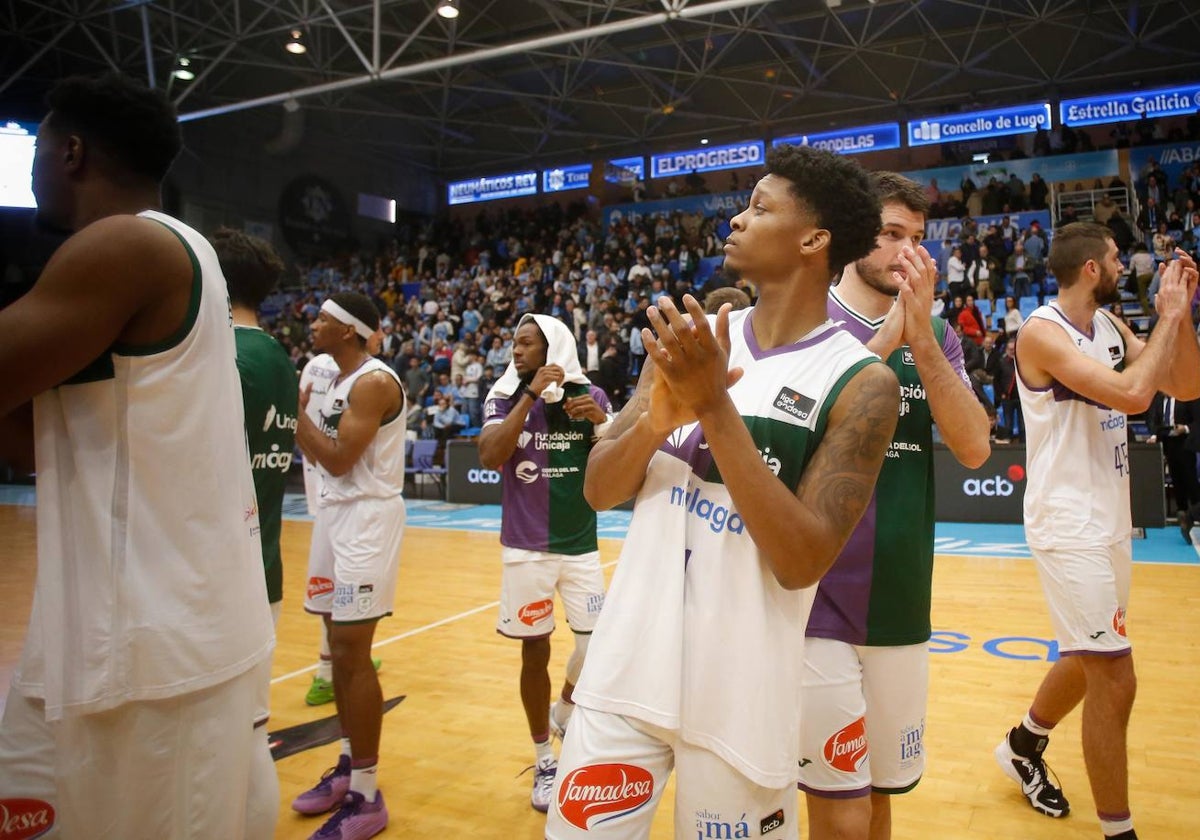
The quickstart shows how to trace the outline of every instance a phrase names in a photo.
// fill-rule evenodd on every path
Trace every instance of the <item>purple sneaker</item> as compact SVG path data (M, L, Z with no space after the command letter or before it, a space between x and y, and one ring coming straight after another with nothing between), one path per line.
M297 796L292 805L293 810L306 815L318 815L329 811L340 804L349 790L351 774L351 764L349 756L340 755L336 766L325 772L318 783L311 789Z
M309 840L365 840L378 834L386 828L388 823L388 814L381 792L377 790L374 802L368 803L360 792L350 791L341 806Z

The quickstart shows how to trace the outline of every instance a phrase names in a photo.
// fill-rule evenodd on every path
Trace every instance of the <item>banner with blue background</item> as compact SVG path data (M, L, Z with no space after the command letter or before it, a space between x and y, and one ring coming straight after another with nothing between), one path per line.
M636 220L646 217L668 216L673 212L692 213L700 213L706 217L712 217L722 214L729 218L745 209L749 205L750 189L733 192L681 197L680 198L613 205L606 207L603 211L603 222L606 226L624 219Z

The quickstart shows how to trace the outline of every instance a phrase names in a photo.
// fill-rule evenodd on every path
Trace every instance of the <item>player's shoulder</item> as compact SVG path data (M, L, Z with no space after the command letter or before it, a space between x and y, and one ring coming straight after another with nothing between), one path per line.
M838 404L847 399L858 400L864 396L871 397L890 394L898 404L899 380L894 370L883 360L872 354L850 377L838 399Z
M103 284L107 279L116 279L123 284L143 278L162 289L163 280L175 276L191 278L194 270L190 248L180 234L162 222L131 214L114 214L91 222L68 238L54 255L55 261L67 262L73 257L79 257L87 264L90 282Z

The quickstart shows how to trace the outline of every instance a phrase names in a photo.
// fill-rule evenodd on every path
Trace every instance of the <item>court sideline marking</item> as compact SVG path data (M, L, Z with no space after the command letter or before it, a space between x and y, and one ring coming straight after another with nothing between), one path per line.
M498 607L500 602L496 600L477 607L401 633L373 643L372 650L374 650L474 615L482 611ZM316 663L271 679L272 685L313 672L317 669ZM614 560L600 565L602 569L615 565L618 561Z

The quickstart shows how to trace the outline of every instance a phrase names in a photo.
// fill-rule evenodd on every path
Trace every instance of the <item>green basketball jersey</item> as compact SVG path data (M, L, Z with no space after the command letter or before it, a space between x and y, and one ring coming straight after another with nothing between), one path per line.
M269 602L276 603L282 599L282 569L280 549L282 506L287 473L292 462L298 407L298 384L296 368L285 350L275 339L259 329L239 326L235 331L238 367L241 380L246 431L261 526L261 539Z

